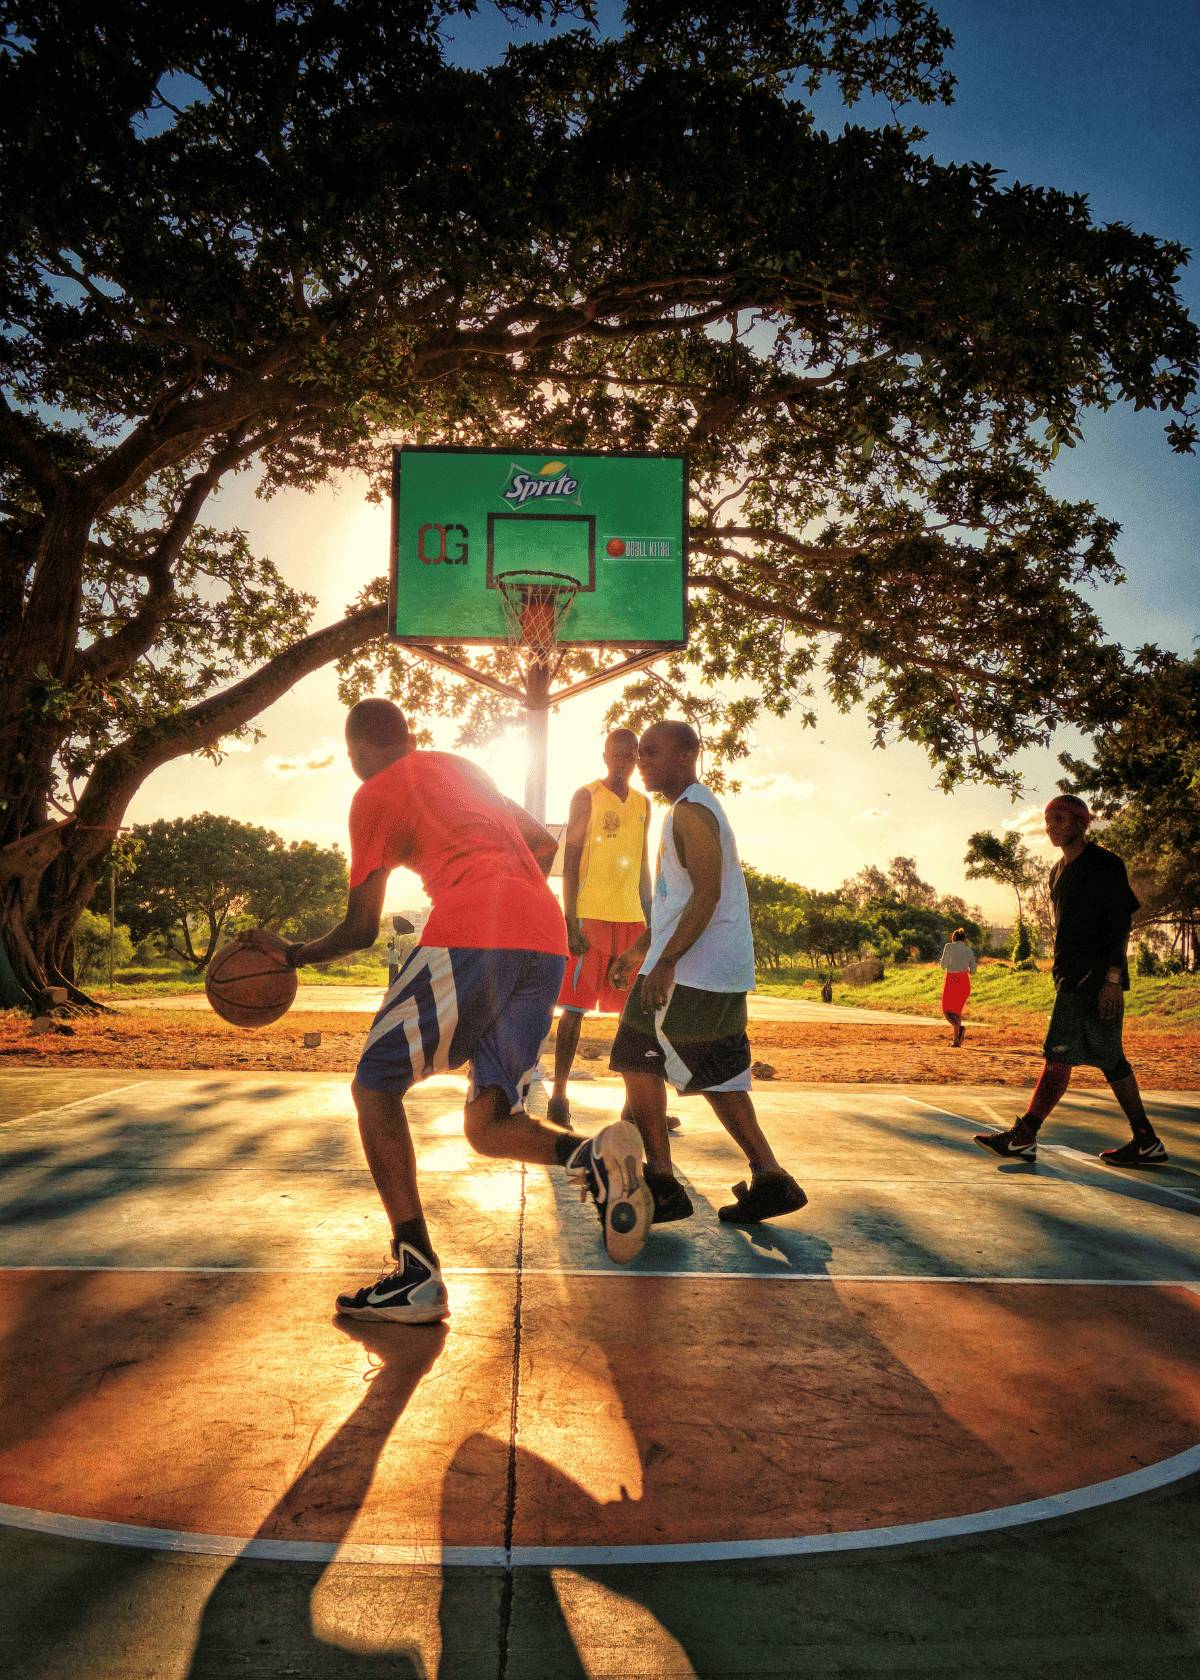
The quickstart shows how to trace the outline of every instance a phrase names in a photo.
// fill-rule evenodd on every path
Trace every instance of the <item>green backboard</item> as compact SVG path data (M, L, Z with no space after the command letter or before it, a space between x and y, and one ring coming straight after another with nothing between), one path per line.
M394 451L391 592L391 632L396 640L413 643L492 643L506 640L506 622L497 577L507 572L531 570L564 573L578 581L579 589L558 634L561 643L630 647L683 647L685 640L687 469L684 456L575 451L534 454L511 450L416 447Z

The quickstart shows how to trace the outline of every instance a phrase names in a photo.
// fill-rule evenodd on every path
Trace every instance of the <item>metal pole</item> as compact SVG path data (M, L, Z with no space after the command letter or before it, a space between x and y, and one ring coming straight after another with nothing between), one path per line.
M109 953L109 990L113 990L114 984L115 915L116 880L115 873L115 859L111 859L110 864L110 930Z
M538 822L544 823L546 816L547 758L550 673L548 665L534 661L527 670L526 702L528 759L525 798L526 811Z

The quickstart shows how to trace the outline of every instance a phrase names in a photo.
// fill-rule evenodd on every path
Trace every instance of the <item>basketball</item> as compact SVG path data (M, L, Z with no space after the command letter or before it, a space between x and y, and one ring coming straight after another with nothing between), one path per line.
M620 538L615 537L608 540L606 546L606 550L609 556L616 558L624 556L626 549L626 544L624 540Z
M224 1020L240 1027L254 1027L268 1024L280 1018L294 1002L298 984L296 972L286 966L283 954L265 951L249 945L227 944L215 954L206 972L205 987L210 1005Z

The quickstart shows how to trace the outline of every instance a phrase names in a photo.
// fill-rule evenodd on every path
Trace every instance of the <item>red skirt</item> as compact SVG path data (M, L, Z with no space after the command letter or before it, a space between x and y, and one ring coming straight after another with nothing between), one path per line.
M944 1013L962 1014L971 991L971 977L968 970L954 973L947 973L944 981L941 1004Z

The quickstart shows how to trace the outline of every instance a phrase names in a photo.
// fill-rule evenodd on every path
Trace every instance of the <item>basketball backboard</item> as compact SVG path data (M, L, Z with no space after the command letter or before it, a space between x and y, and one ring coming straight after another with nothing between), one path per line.
M534 453L510 450L413 447L394 451L391 595L391 634L405 643L500 643L508 636L498 577L508 572L531 570L564 574L577 580L578 589L558 633L559 642L632 648L681 647L685 643L687 472L685 456L574 451Z

